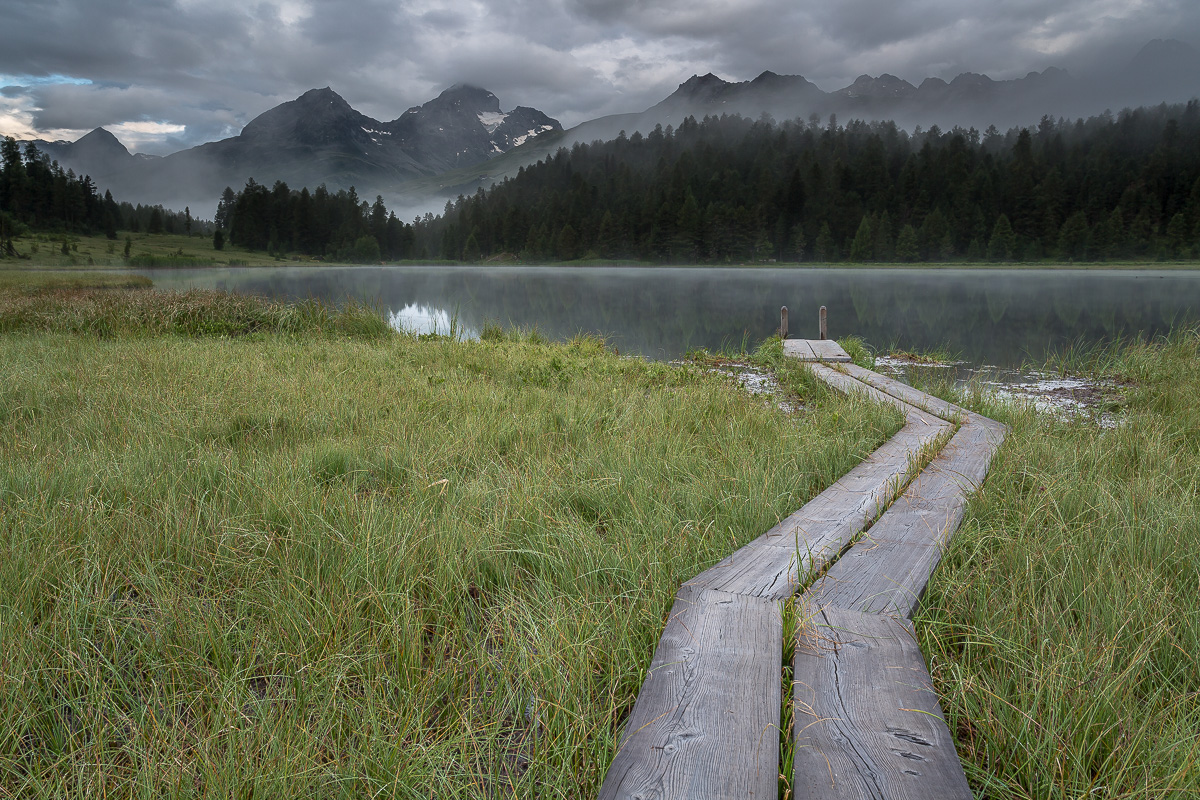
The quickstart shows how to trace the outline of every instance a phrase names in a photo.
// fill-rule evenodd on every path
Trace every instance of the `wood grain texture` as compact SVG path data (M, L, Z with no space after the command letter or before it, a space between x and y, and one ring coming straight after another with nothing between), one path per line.
M844 368L847 374L903 401L934 414L944 419L959 422L967 422L967 411L953 404L932 396L899 381L853 364L849 364Z
M835 340L828 339L808 341L816 359L823 361L838 362L846 363L852 361L846 352Z
M838 609L815 610L799 641L794 661L795 741L793 788L794 798L886 798L894 800L925 800L972 797L946 723L931 687L926 665L913 638L910 622Z
M817 363L813 363L808 366L818 378L837 389L848 394L861 394L875 401L896 407L905 413L908 421L931 426L950 426L952 423L854 377L832 367Z
M921 446L932 439L937 430L933 426L909 424L878 449L805 505L762 535L688 582L690 586L774 599L785 599L794 594L810 571L819 570L888 506L903 485L909 461Z
M816 361L829 352L810 340L784 340L785 354L806 360L816 376L841 391L860 393L903 410L907 423L899 433L795 513L681 588L599 796L603 798L734 798L776 796L782 631L778 601L790 596L878 516L861 540L842 555L804 598L819 624L796 654L797 738L795 797L971 797L907 622L861 611L911 617L950 535L961 520L968 494L980 485L1007 428L852 364L835 368ZM919 451L963 422L948 444L895 500Z
M870 520L874 519L889 505L906 482L909 465L920 448L935 439L944 427L921 422L908 424L883 445L801 508L760 536L688 583L718 590L781 599L789 597L798 587L794 578L810 569L821 569L826 559L840 551ZM753 552L764 547L773 548L767 553Z
M817 360L815 355L808 340L800 339L787 339L783 341L783 349L784 355L803 361L813 361Z
M779 603L685 586L678 594L643 686L627 723L620 747L601 788L599 798L777 798L781 691L782 631Z
M911 618L915 612L933 571L941 560L942 548L935 545L895 541L870 542L864 541L857 544L841 557L807 593L820 607L845 609L859 612Z
M811 591L819 604L866 612L912 617L948 541L963 517L968 496L982 481L993 452L985 430L978 426L966 425L961 428L943 449L864 535L829 569L821 582Z

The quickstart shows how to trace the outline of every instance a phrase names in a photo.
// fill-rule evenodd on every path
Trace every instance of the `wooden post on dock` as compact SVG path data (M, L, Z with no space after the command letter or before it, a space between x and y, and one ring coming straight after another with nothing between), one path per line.
M823 340L828 338L827 331L827 312L825 306L821 306L819 312L819 339Z
M788 338L788 308L782 305L781 310L780 335L782 340Z

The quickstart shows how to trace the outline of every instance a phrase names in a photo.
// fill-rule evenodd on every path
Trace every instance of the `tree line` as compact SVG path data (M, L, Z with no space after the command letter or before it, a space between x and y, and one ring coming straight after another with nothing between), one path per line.
M30 231L93 234L104 233L109 239L116 239L118 230L207 235L212 228L208 223L192 218L188 208L179 213L162 207L115 201L108 190L101 196L89 175L78 176L70 169L65 170L31 142L25 142L23 146L10 136L0 140L0 242L7 252L12 250L11 239Z
M307 187L296 191L280 180L270 189L252 179L236 194L230 186L225 189L219 202L215 218L214 245L220 248L226 239L239 246L271 253L296 252L337 261L363 263L429 257L429 251L418 247L414 225L400 221L385 205L380 195L373 204L360 200L354 188L331 192L322 184L310 193Z
M688 118L678 126L565 149L496 186L450 204L442 216L414 224L417 245L446 258L474 261L507 252L529 260L567 260L584 257L624 258L677 263L789 261L1000 261L1200 258L1200 101L1183 105L1161 105L1071 121L1044 117L1038 126L1000 131L917 129L910 135L889 122L798 120L781 123L732 116Z

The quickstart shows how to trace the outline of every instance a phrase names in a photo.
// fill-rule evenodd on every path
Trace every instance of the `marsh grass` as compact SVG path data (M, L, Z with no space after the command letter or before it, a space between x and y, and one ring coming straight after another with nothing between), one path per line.
M977 796L991 798L1180 797L1200 795L1200 509L1200 332L1189 328L1152 343L1130 342L1060 354L1056 364L1125 385L1124 417L1114 430L1082 421L1068 422L1023 408L995 404L983 396L961 398L981 412L1013 427L929 588L917 623L922 646Z
M253 265L258 266L275 265L285 262L261 251L250 251L228 243L222 251L214 250L211 237L191 236L180 234L151 234L120 231L116 240L110 240L102 235L52 234L32 234L14 239L14 247L23 257L18 259L0 259L0 263L10 266L33 266L75 269L129 267L176 267ZM124 257L125 238L130 238L130 257ZM61 243L68 243L67 253L61 253ZM304 257L302 263L311 263L311 258Z
M791 417L701 369L617 358L594 338L549 345L528 332L498 333L473 343L358 330L360 314L207 294L53 288L31 294L4 293L0 348L0 729L0 795L163 797L594 797L680 584L788 515L879 445L899 426L893 412L821 390L800 369L784 365L780 378L807 403L802 418ZM111 335L94 335L100 319L113 326ZM769 343L761 358L782 358Z
M314 333L377 337L387 336L392 332L380 313L360 304L350 303L340 311L314 300L289 304L218 291L156 292L146 277L95 273L39 273L0 272L0 333L64 332L105 337L155 336L167 334L190 336L241 336L270 333L297 335Z

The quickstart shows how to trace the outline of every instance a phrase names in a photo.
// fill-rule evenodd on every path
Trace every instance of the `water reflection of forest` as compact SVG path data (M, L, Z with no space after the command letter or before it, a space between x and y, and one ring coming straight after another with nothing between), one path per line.
M874 346L922 350L946 345L969 362L1014 365L1077 339L1091 342L1138 334L1156 335L1179 323L1200 318L1200 272L976 270L808 270L551 268L329 268L152 271L158 287L203 286L281 297L355 298L394 312L409 306L443 310L468 329L478 330L487 322L538 328L549 337L565 338L582 331L607 335L620 350L656 358L673 357L698 346L713 349L764 339L776 330L780 305L789 305L793 336L815 335L817 307L827 306L831 336L859 335Z

